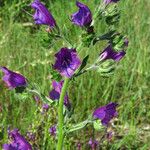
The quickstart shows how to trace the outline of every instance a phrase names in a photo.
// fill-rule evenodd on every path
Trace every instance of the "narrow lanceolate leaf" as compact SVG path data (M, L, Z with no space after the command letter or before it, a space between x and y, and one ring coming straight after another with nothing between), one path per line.
M86 120L78 124L72 126L67 132L68 133L78 130L79 130L85 127L89 122L89 120Z
M103 40L111 40L112 36L115 34L116 30L113 30L109 31L106 33L94 39L93 43L95 44L97 42Z
M85 67L87 64L88 58L89 60L89 55L88 55L85 57L84 58L80 67L78 73L82 71Z

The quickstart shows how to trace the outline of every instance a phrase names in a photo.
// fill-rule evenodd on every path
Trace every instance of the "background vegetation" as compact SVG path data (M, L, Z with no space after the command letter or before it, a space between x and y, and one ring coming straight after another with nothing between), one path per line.
M129 40L129 46L126 57L121 62L114 75L109 78L104 78L95 72L90 72L77 79L70 88L69 93L72 104L75 108L74 112L75 114L73 120L75 122L84 120L94 109L111 101L115 101L120 104L119 111L119 116L116 127L116 131L118 136L111 144L109 149L131 149L146 150L150 148L149 142L150 140L150 71L150 16L150 4L149 0L120 0L119 5L121 12L121 19L119 27L119 31L123 31L127 36ZM32 25L33 22L32 17L27 14L24 10L32 14L32 11L29 5L32 0L0 0L0 65L20 72L33 82L36 82L46 96L51 88L51 79L50 66L53 61L53 54L61 48L62 44L59 42L52 47L47 40L47 35L45 31L45 26L40 28L35 25ZM39 128L39 132L43 132L45 139L43 138L36 143L42 147L39 149L53 149L54 141L49 135L48 128L56 121L53 115L48 116L39 114L39 109L32 96L24 95L17 96L14 92L11 92L6 89L1 79L0 84L0 145L7 142L7 129L8 127L20 129L21 133L25 135L30 128L32 123L36 126L44 126L44 130ZM76 42L76 39L72 38L72 34L78 36L82 30L75 26L69 21L70 14L77 10L75 4L75 0L45 0L45 2L53 14L60 28L72 42ZM95 132L88 126L86 129L75 133L68 138L70 139L66 145L66 150L73 149L72 144L75 145L76 141L87 142L91 136L99 137L99 133ZM91 53L90 61L94 60L99 53L103 49L106 44L105 42L100 42L92 49L85 49L83 54L80 54L82 58L87 53ZM100 0L81 0L85 3L93 10ZM96 30L100 33L105 33L107 28L103 21L97 25ZM42 122L49 122L48 126ZM52 118L53 122L48 121ZM47 144L46 148L42 146ZM2 78L2 72L0 75ZM52 109L50 109L50 114ZM43 135L38 135L42 137Z

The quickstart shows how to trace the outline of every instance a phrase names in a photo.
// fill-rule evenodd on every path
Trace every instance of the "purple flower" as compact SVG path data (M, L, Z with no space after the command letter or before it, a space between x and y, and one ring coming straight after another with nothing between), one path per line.
M77 144L77 150L81 150L81 143L79 141Z
M39 1L41 0L34 0L34 1L31 5L32 8L35 9L35 13L33 17L34 21L35 19L35 24L41 24L51 26L49 27L54 28L56 25L55 19L53 17L46 7Z
M81 63L81 62L77 54L76 49L69 49L65 47L66 48L61 48L61 50L57 53L55 54L56 60L56 61L53 67L63 76L68 77L66 78L71 78L74 73L76 69L78 69Z
M124 46L127 47L128 47L129 41L126 37L124 41Z
M92 150L95 150L97 147L99 142L96 140L92 140L92 139L91 137L88 143L90 146Z
M31 145L27 142L25 138L19 133L18 129L14 129L13 131L9 132L9 138L11 139L11 143L7 144L4 144L3 146L3 150L32 150L32 149Z
M112 47L111 46L110 44L108 47L107 46L101 54L100 52L100 60L114 59L112 60L117 61L119 61L123 58L126 53L124 50L123 50L119 52L114 51Z
M116 110L116 108L118 104L112 102L110 103L105 106L103 106L99 108L94 111L93 116L95 119L100 119L103 125L106 126L107 126L112 118L117 116L118 114Z
M43 104L42 107L42 112L47 112L49 109L49 105L47 104Z
M53 89L54 90L50 91L49 95L50 99L55 100L59 100L62 88L63 84L63 81L58 82L54 81L52 83ZM69 110L71 107L71 105L69 99L67 92L64 98L64 104Z
M108 141L111 141L114 133L112 131L108 131L110 132L107 132L106 137Z
M35 137L36 138L34 133L30 132L27 132L27 136L30 141L35 141Z
M7 85L9 88L9 89L13 89L19 87L26 87L27 86L27 82L26 78L22 75L18 73L16 73L10 70L5 67L0 67L0 68L3 72L4 73L3 80Z
M51 126L49 129L49 133L50 131L51 136L56 136L56 125Z
M33 98L37 104L40 102L40 97L36 95L34 95Z
M2 146L3 150L17 150L17 148L15 148L13 144L3 144L3 148Z
M76 4L79 9L79 11L71 15L71 21L75 24L82 27L85 26L89 26L91 24L92 20L92 15L90 9L85 5L77 1Z
M104 0L104 2L106 5L113 2L116 3L120 0Z

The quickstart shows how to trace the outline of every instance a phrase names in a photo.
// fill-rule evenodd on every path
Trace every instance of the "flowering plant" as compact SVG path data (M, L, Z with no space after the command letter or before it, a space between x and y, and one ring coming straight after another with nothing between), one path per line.
M69 95L68 88L71 83L78 77L90 71L95 71L102 76L108 77L113 74L114 71L118 64L118 62L122 60L126 53L126 49L128 45L128 39L120 33L118 33L116 27L118 23L120 15L117 5L118 0L105 0L98 6L93 14L89 7L81 2L77 1L76 4L79 10L71 15L70 16L70 20L72 24L83 30L79 38L80 43L77 45L72 43L68 40L60 29L59 26L53 16L48 10L43 3L38 0L34 0L31 5L35 12L33 18L35 24L39 25L43 25L47 26L48 36L53 38L53 40L63 40L65 44L55 55L55 61L52 65L51 69L53 78L52 85L53 89L49 92L49 96L45 96L35 85L30 83L24 76L19 73L12 71L5 67L0 68L4 74L3 80L11 90L15 89L17 93L18 92L28 92L33 94L37 104L40 98L44 103L42 106L42 113L49 113L50 107L57 107L57 112L58 118L55 125L52 125L49 130L50 134L54 137L57 142L57 150L63 150L64 141L70 133L74 131L79 130L85 127L89 124L93 124L94 130L102 130L106 131L103 136L109 137L109 141L112 136L111 132L107 131L109 127L111 127L113 118L118 116L117 108L118 104L114 102L110 102L110 103L98 108L90 114L88 118L82 122L75 124L69 121L73 114L73 107L70 100ZM18 130L14 130L8 133L10 134L13 140L8 144L4 144L3 148L4 150L11 149L21 150L22 149L27 150L31 150L32 146L27 141L19 132ZM80 54L85 48L89 48L89 46L92 51L92 47L102 40L107 41L107 45L102 52L97 52L97 58L90 65L88 62L90 54L82 58ZM108 32L98 36L95 29L95 25L103 18L108 27ZM97 148L101 140L93 140L91 137L88 144L93 150ZM79 142L77 145L78 149L81 149L81 145ZM32 134L28 134L32 140L34 137Z

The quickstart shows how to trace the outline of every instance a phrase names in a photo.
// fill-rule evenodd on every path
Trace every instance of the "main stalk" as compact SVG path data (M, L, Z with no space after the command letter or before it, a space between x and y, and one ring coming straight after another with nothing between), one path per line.
M64 103L64 99L67 89L69 81L69 78L65 78L64 82L60 96L58 110L58 137L57 150L62 150L63 146L64 133L63 129L64 123L64 117L63 113Z

